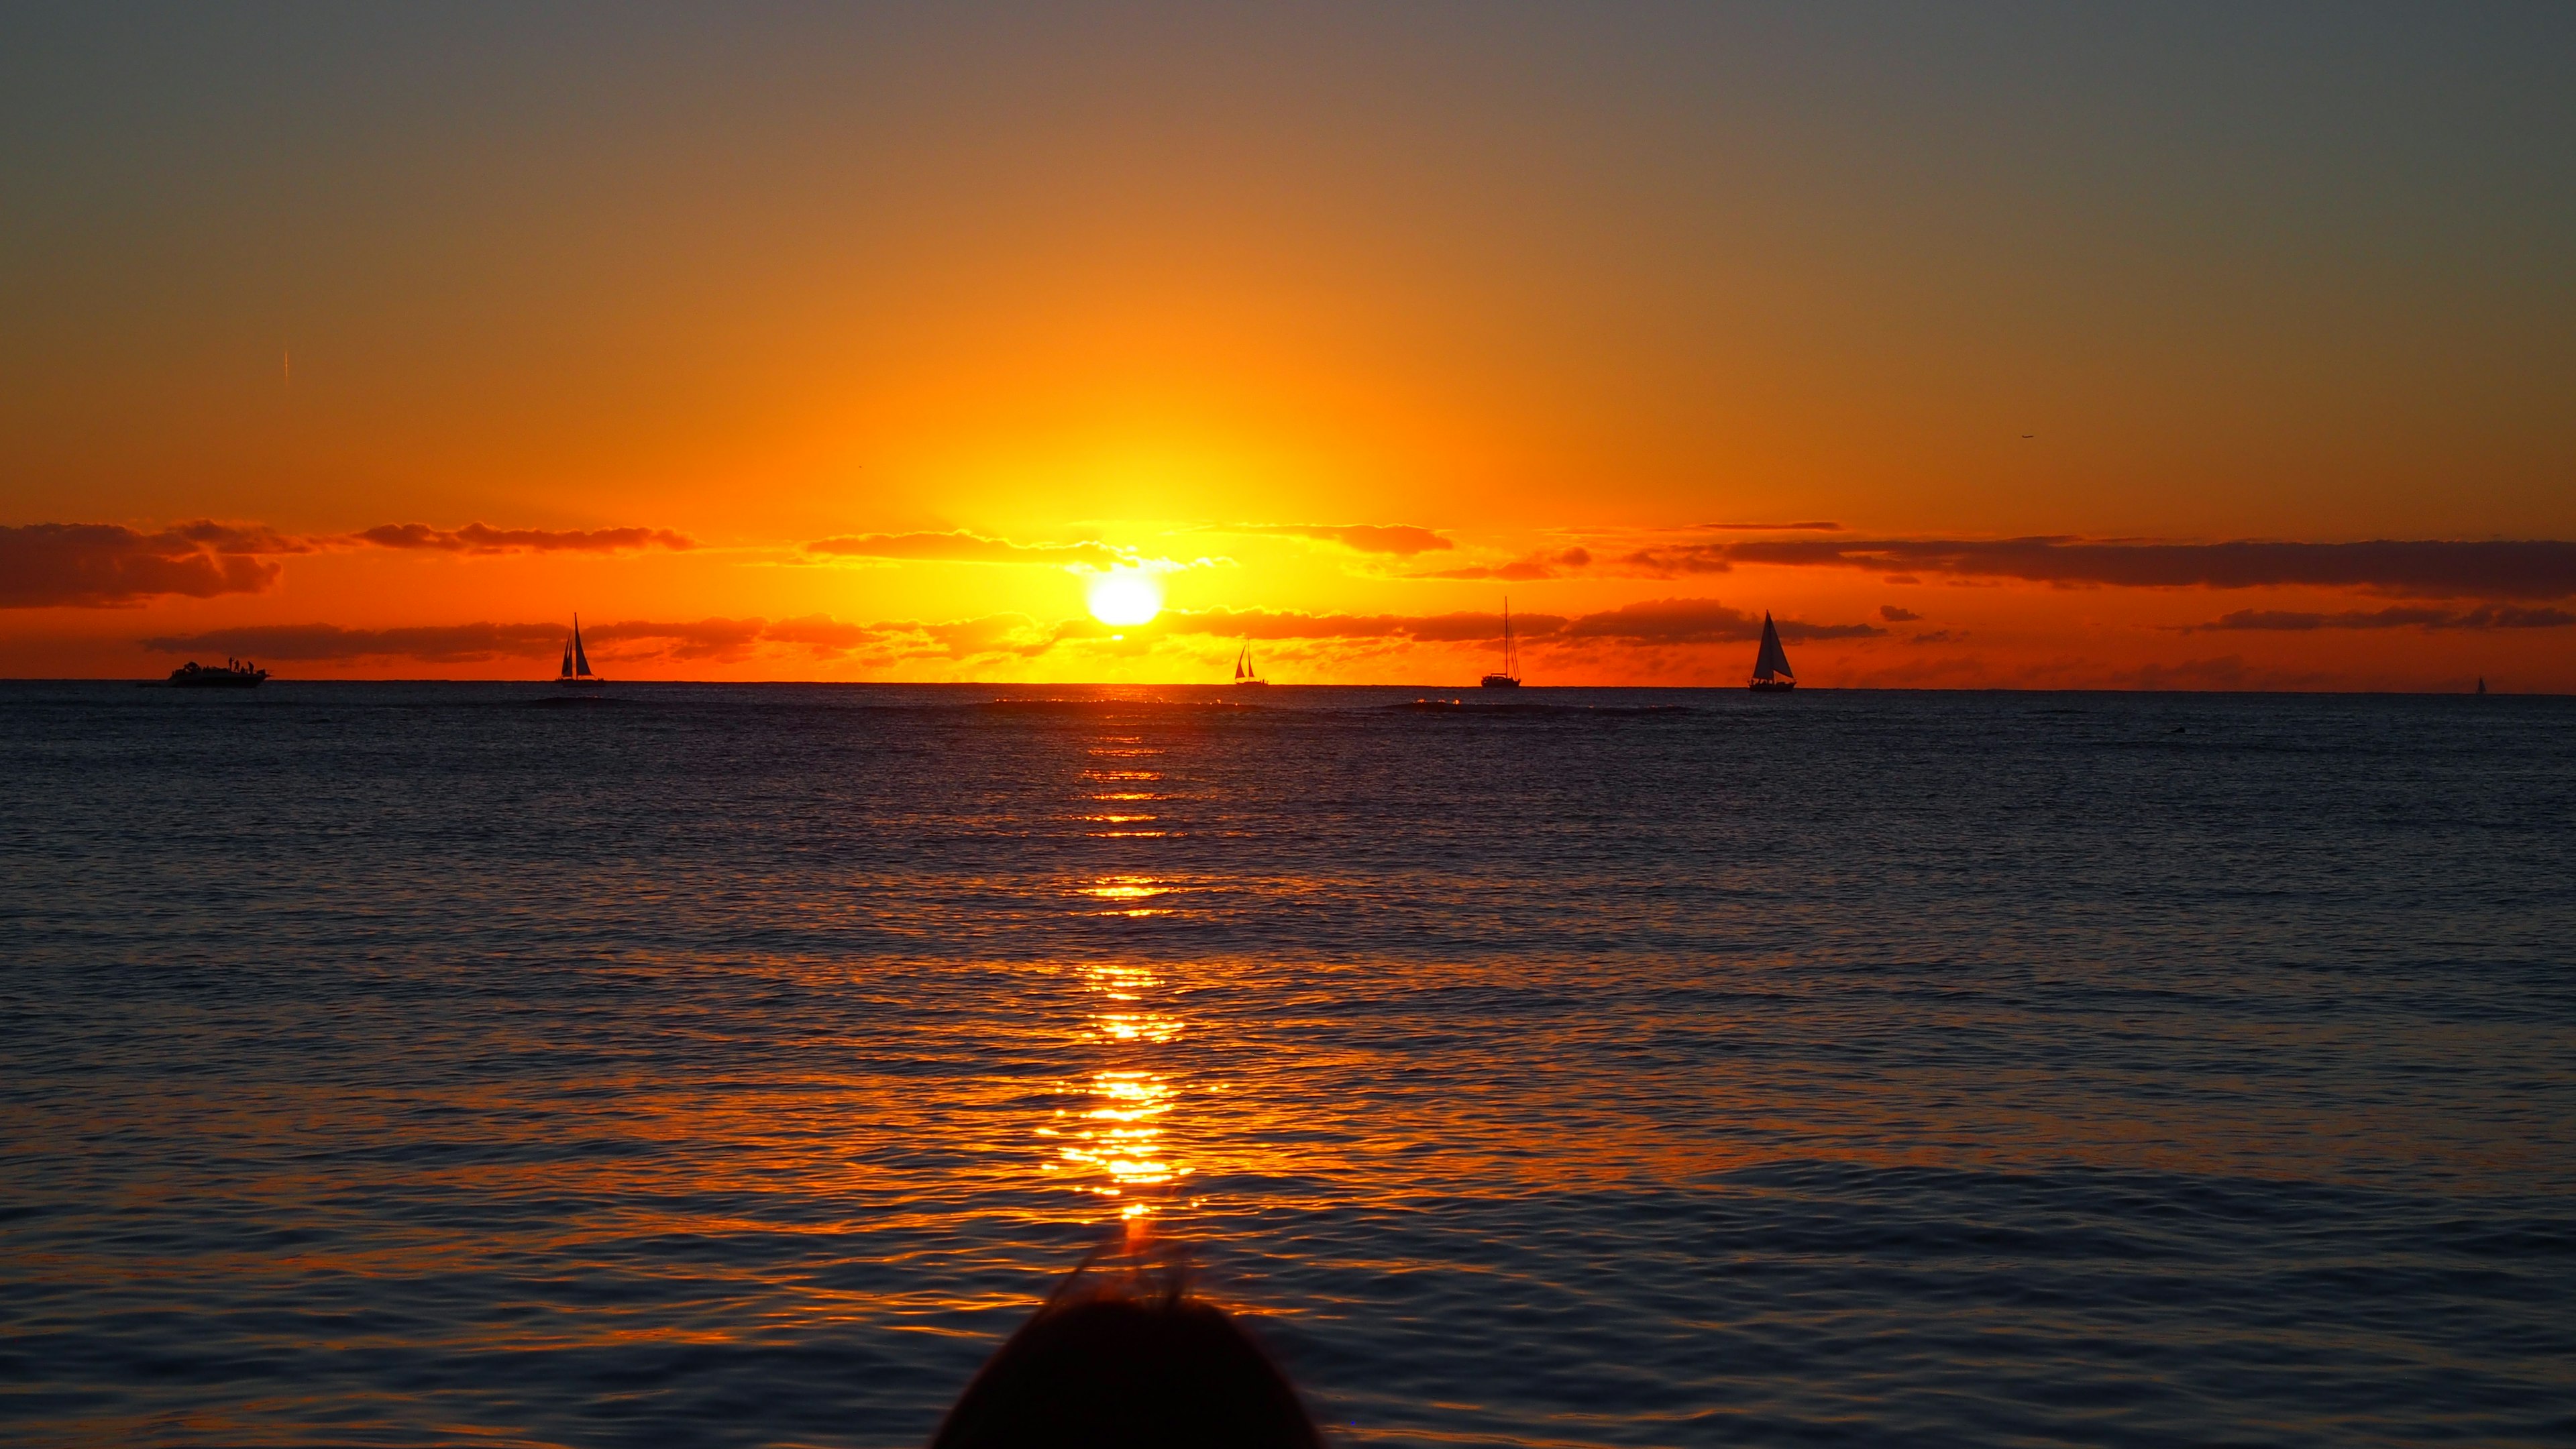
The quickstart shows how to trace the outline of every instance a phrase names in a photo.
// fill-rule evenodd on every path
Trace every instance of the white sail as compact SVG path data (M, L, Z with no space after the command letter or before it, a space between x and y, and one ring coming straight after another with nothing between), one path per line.
M1763 629L1753 675L1757 680L1768 680L1776 675L1794 678L1794 673L1787 660L1772 618L1766 611Z

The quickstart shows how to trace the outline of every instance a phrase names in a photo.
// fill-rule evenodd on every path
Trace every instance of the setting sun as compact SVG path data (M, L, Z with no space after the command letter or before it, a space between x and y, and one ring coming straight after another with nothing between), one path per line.
M1113 569L1095 577L1088 587L1087 600L1089 610L1100 622L1115 626L1140 625L1151 621L1160 612L1163 602L1161 586L1149 573L1128 569Z

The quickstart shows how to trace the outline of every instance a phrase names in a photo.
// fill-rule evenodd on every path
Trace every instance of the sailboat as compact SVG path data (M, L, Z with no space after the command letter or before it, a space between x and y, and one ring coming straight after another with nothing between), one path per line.
M1787 660L1772 618L1766 611L1757 657L1749 685L1750 690L1761 692L1784 692L1796 688L1793 672Z
M1483 688L1518 688L1521 682L1516 669L1516 655L1506 597L1503 609L1503 642L1504 660L1501 672L1484 674L1480 682Z
M1266 686L1268 682L1257 674L1249 658L1248 640L1239 653L1235 669L1234 685L1239 686Z
M583 647L576 613L571 636L564 650L558 684L565 687L603 687L606 681L592 672Z

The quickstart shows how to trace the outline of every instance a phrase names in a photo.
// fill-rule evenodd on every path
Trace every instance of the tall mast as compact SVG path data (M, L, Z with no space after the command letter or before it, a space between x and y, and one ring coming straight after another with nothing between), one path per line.
M1508 596L1505 597L1503 611L1503 619L1505 638L1505 677L1516 677L1513 656L1513 642L1508 607Z

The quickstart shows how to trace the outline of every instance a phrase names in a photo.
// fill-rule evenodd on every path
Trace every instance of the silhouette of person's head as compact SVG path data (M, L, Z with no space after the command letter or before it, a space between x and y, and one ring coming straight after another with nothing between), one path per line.
M932 1449L1318 1449L1321 1440L1289 1381L1228 1314L1191 1294L1176 1272L1157 1289L1136 1278L1105 1284L1075 1283L1047 1304L1010 1338L970 1383L932 1442Z

